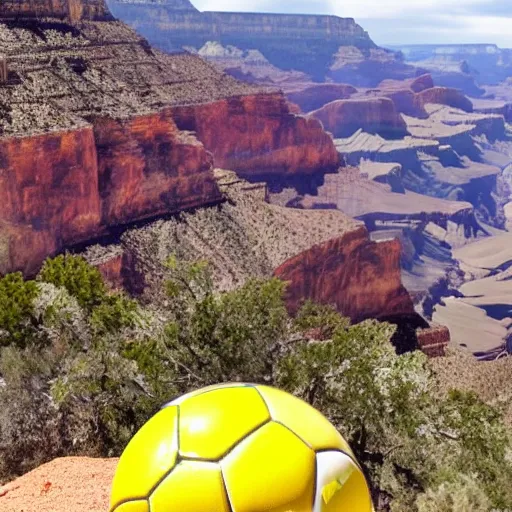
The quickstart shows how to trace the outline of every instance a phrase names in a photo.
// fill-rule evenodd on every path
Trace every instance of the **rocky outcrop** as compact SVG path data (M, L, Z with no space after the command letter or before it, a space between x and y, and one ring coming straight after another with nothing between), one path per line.
M377 88L386 90L399 89L411 89L414 93L418 93L424 90L429 89L434 87L434 81L431 74L426 73L416 77L406 80L401 81L389 79L382 81Z
M388 98L374 98L370 99L358 99L340 100L329 103L320 109L311 113L311 117L322 122L323 126L337 138L349 137L360 129L368 133L378 134L388 138L399 138L407 135L407 128L405 122L397 112L393 101Z
M101 118L95 120L94 126L67 132L21 138L8 138L0 141L0 226L2 246L0 262L1 273L20 269L29 274L35 271L43 259L66 247L102 235L110 228L165 213L171 213L218 202L222 199L212 174L212 157L197 140L178 131L169 114L164 112L123 121Z
M102 200L102 223L107 226L126 224L141 219L214 203L220 200L221 196L213 177L213 158L195 138L179 131L173 121L169 109L159 113L126 120L116 120L106 117L94 119L94 131L98 157L99 194Z
M421 329L417 331L418 344L421 349L427 356L431 358L444 357L446 354L446 350L451 340L450 330L444 326L438 326L434 325L427 329Z
M112 20L113 18L104 0L3 0L0 6L0 18L44 18L48 17L53 18L69 19L73 22L77 22L83 20Z
M503 116L508 123L512 123L512 102L508 101L497 100L489 99L475 99L472 100L475 112L479 113L488 114L494 114L498 115Z
M286 292L286 299L291 311L297 311L304 299L310 299L318 303L335 305L338 310L356 322L369 318L381 318L397 315L414 315L413 302L401 282L400 269L400 244L398 240L381 243L369 242L368 233L363 227L344 236L313 247L283 263L275 272L276 276L289 283Z
M374 101L378 99L387 98L392 101L397 112L406 115L423 119L428 118L429 114L424 107L432 103L453 107L469 113L473 111L473 103L457 89L435 86L431 75L426 74L418 77L406 80L384 80L376 88L366 89L357 89L351 86L340 84L321 84L313 85L306 83L293 85L283 84L289 99L300 106L305 113L320 109L332 101L344 99L349 99L363 101ZM359 127L364 128L363 124ZM362 122L364 123L364 114Z
M278 176L323 173L336 170L339 164L339 158L331 138L326 134L317 120L294 115L290 111L289 106L280 93L271 94L235 97L208 104L191 107L173 107L172 112L173 118L179 129L194 131L199 139L214 156L216 165L223 168L232 169L244 176L251 178L269 176Z
M0 84L0 196L3 200L0 209L0 273L20 269L32 275L44 258L72 245L92 239L131 223L216 203L223 200L212 174L214 160L248 175L321 173L337 168L338 156L332 141L318 122L294 115L282 93L266 93L221 73L198 57L186 54L165 55L154 50L127 26L118 22L96 21L74 24L67 18L60 20L55 12L52 20L0 19L0 53L9 56L10 81ZM25 38L28 22L33 38Z
M355 46L346 45L339 47L330 63L329 70L327 74L327 78L335 82L348 83L361 87L375 87L382 81L390 78L398 80L409 79L420 73L417 69L403 62L401 54L395 52L387 49L377 47L371 48L359 48Z
M512 74L512 51L508 49L503 49L493 44L448 44L446 45L407 45L393 48L401 51L409 62L430 70L436 74L436 83L438 76L441 81L443 73L447 75L452 74L452 78L458 73L461 81L465 74L468 85L470 80L476 80L481 85L495 85L501 82ZM471 94L470 90L465 93Z
M426 89L418 93L416 97L419 104L423 107L428 103L445 105L451 107L470 113L473 112L473 104L460 90L443 87L434 87L432 88Z
M162 293L162 281L166 276L163 264L168 256L173 253L185 259L204 259L209 261L216 289L230 290L255 277L266 278L274 275L290 282L286 301L293 313L302 301L309 298L334 305L344 314L356 321L371 317L387 318L413 314L412 301L400 283L400 243L396 241L380 244L371 242L367 231L361 223L336 210L302 210L277 206L265 201L266 193L265 184L250 184L237 178L234 173L216 171L219 187L229 199L218 208L207 210L202 209L170 220L156 222L141 229L130 229L120 240L127 257L126 262L140 292L146 290L148 294Z
M333 101L343 99L347 99L358 91L356 88L350 85L342 84L316 84L308 87L302 90L288 92L286 96L293 103L298 105L303 112L307 113L316 110Z

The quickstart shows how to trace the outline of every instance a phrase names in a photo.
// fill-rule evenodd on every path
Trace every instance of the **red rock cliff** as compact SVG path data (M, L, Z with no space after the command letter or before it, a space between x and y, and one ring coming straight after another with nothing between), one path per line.
M99 179L99 193L102 199L102 220L104 225L108 226L128 223L140 219L218 202L222 198L212 174L213 162L212 157L195 138L179 131L167 110L162 112L126 120L116 120L106 117L94 119L94 131L98 155Z
M468 112L473 112L473 105L469 98L467 98L460 90L444 87L433 87L435 88L426 89L417 94L417 101L419 105L424 106L425 104L432 103L445 105Z
M62 19L67 18L74 22L82 20L111 20L113 18L104 0L2 0L0 4L0 18L21 17L35 17L40 18L53 17Z
M197 137L214 156L216 166L237 171L240 175L249 176L307 174L332 171L339 167L339 157L331 139L317 120L291 114L289 106L281 93L234 97L203 105L176 107L172 109L173 117L179 129L197 132Z
M400 261L400 242L397 240L381 243L370 242L366 228L360 228L341 237L313 247L289 260L274 271L276 276L289 283L286 299L290 310L296 313L303 299L311 299L316 302L335 306L344 315L356 322L369 318L383 318L399 315L414 315L414 309L412 300L401 282Z
M351 85L339 84L315 84L304 89L287 93L287 98L293 103L298 105L303 112L307 113L316 110L333 101L343 99L347 99L354 94L357 93L357 89Z
M168 111L120 121L105 117L94 119L94 128L88 127L73 131L21 138L0 138L0 263L0 274L20 269L29 274L36 272L43 259L67 246L93 238L103 233L111 227L166 213L171 213L220 201L221 195L213 176L212 157L194 137L178 131Z
M87 239L97 231L100 221L100 202L98 191L97 159L92 128L84 128L74 131L21 138L0 138L0 222L2 235L0 241L2 254L0 272L16 270L33 271L44 258L66 245Z

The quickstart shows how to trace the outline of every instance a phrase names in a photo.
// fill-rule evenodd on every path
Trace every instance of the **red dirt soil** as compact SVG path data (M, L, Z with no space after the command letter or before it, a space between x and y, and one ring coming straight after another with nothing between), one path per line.
M77 457L57 459L40 467L10 483L0 488L0 511L5 512L109 512L110 489L118 459L97 459Z

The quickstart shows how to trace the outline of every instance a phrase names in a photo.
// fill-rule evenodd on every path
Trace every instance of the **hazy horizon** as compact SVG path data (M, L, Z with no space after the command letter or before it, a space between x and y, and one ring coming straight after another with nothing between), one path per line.
M503 0L410 0L406 3L401 0L389 0L384 3L380 0L284 0L278 3L268 0L246 0L242 7L240 2L233 0L190 0L199 10L275 12L280 13L331 14L355 19L370 35L377 44L384 45L417 44L495 44L503 48L512 48L512 4L504 5Z

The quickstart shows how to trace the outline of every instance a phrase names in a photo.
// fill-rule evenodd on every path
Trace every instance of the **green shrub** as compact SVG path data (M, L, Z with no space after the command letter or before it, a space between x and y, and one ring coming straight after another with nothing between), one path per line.
M473 476L461 475L457 475L456 481L448 481L442 483L434 489L429 489L426 493L419 496L417 500L417 506L418 512L489 512L492 508L490 501L477 478Z
M0 279L0 330L5 332L0 338L0 346L14 343L20 346L26 346L34 336L37 323L33 315L34 307L34 301L38 294L37 284L33 281L24 281L23 277L21 273L12 273Z
M55 258L46 260L39 274L37 279L41 281L65 288L71 296L75 297L83 308L89 310L102 303L107 294L107 290L101 274L98 269L94 268L83 258L79 256L69 255L61 255Z
M288 315L283 299L285 284L277 280L251 280L237 290L216 294L207 263L184 263L172 258L168 265L167 300L144 306L119 294L109 294L98 284L98 274L82 261L73 259L71 264L64 258L55 263L48 261L39 278L62 288L47 286L42 325L34 328L51 329L50 344L25 350L15 346L4 348L0 355L0 372L7 384L0 392L0 479L28 469L52 457L67 454L118 455L135 431L165 402L200 386L227 381L250 381L274 385L303 398L324 413L347 438L370 481L376 504L391 512L476 511L512 508L512 475L510 434L499 411L472 394L458 391L447 393L440 388L423 353L398 355L390 341L396 328L372 320L353 326L331 308L307 303L294 319ZM24 325L34 312L28 307L19 314L20 325ZM87 343L74 333L85 321ZM25 286L18 276L16 287ZM73 275L74 266L80 269L77 276Z
M101 302L92 309L90 322L92 327L97 335L102 335L110 333L118 333L125 328L134 328L137 324L138 317L137 313L139 308L137 302L119 293L113 293L104 297Z

